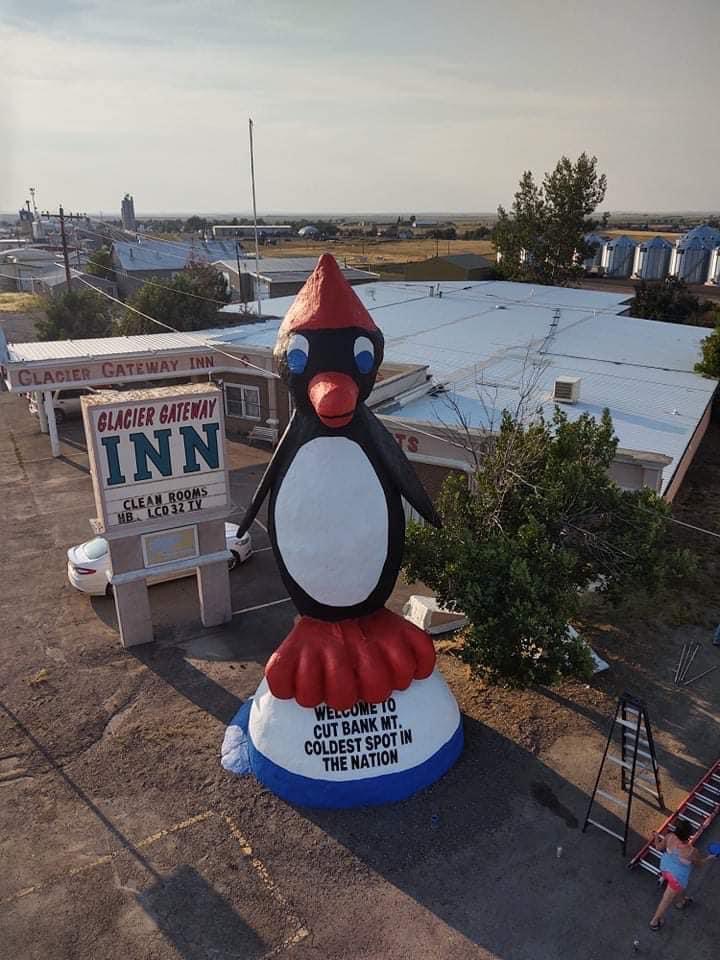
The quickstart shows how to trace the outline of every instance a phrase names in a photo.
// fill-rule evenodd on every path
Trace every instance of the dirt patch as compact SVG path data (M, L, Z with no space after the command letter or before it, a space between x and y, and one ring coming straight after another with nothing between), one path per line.
M260 682L264 663L292 623L291 607L261 607L285 595L269 550L232 574L233 610L260 607L211 632L199 627L192 586L180 581L155 588L152 604L166 640L129 652L119 649L109 600L91 603L66 584L65 550L87 531L93 495L87 474L69 469L68 461L86 462L70 423L62 427L64 462L53 461L21 401L0 396L0 418L16 442L3 445L0 533L8 549L0 560L4 585L0 696L0 918L6 954L25 960L232 960L237 957L339 960L529 960L563 957L624 957L643 934L657 895L651 879L628 871L614 839L580 829L616 696L625 689L644 697L650 707L668 804L677 802L716 756L720 685L711 678L680 690L671 681L683 639L701 639L700 668L720 655L709 639L719 604L717 542L678 531L697 542L702 568L700 581L680 594L614 611L595 605L579 626L612 668L588 682L518 691L492 687L472 677L450 641L438 642L439 665L464 711L465 750L448 776L410 800L379 809L316 812L283 804L251 778L233 778L219 767L219 748L227 721ZM683 519L718 528L719 433L712 427L675 509ZM716 957L720 919L710 906L720 892L720 873L707 869L693 922L668 918L673 950L704 960ZM233 501L246 504L262 468L258 452L231 443ZM657 810L637 802L631 847L662 817ZM412 587L400 585L392 605L399 607ZM252 530L260 548L269 544L261 527Z

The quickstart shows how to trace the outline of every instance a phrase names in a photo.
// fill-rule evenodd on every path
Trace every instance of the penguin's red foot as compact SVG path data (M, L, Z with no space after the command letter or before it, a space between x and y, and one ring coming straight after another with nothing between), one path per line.
M425 679L431 674L435 663L435 652L430 636L387 609L383 608L366 617L330 623L305 616L299 618L288 636L268 662L265 673L271 693L279 699L295 698L300 706L311 707L324 703L337 710L350 709L358 700L376 704L387 699L393 691L406 689L414 679Z

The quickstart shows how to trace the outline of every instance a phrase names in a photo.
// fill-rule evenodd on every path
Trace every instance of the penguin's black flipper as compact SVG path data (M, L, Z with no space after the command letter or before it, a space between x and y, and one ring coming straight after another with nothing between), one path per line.
M382 423L365 405L360 404L357 411L363 417L367 432L375 449L381 458L385 467L402 495L425 520L437 527L441 527L441 520L428 495L419 480L411 464L395 440Z
M281 469L285 461L288 444L287 440L295 420L294 411L291 419L272 456L239 526L237 536L241 536L250 528Z

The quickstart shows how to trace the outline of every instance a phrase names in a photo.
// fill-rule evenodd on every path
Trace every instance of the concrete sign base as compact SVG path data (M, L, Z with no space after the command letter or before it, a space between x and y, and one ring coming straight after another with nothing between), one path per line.
M294 699L281 700L273 696L264 679L252 699L244 704L227 729L221 751L223 767L236 774L254 774L260 782L286 801L312 807L341 808L382 804L405 799L443 776L458 758L463 746L462 722L457 703L437 668L426 680L414 680L409 687L378 704L356 703L350 710L336 711L323 704L313 708L300 707Z
M150 603L146 578L158 573L162 569L173 572L185 570L196 572L201 619L203 626L210 627L229 621L232 617L229 572L228 564L231 557L226 548L224 520L215 520L196 523L198 556L153 567L147 567L144 561L141 538L137 536L108 539L113 575L111 580L122 647L128 647L154 641Z

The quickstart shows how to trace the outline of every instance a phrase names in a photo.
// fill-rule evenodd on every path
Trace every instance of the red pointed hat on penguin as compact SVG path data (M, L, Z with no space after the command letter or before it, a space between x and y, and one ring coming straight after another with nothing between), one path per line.
M372 333L378 329L370 314L344 276L333 255L325 253L320 258L314 271L299 292L285 317L278 333L278 343L292 333L311 330L332 330L356 327Z

